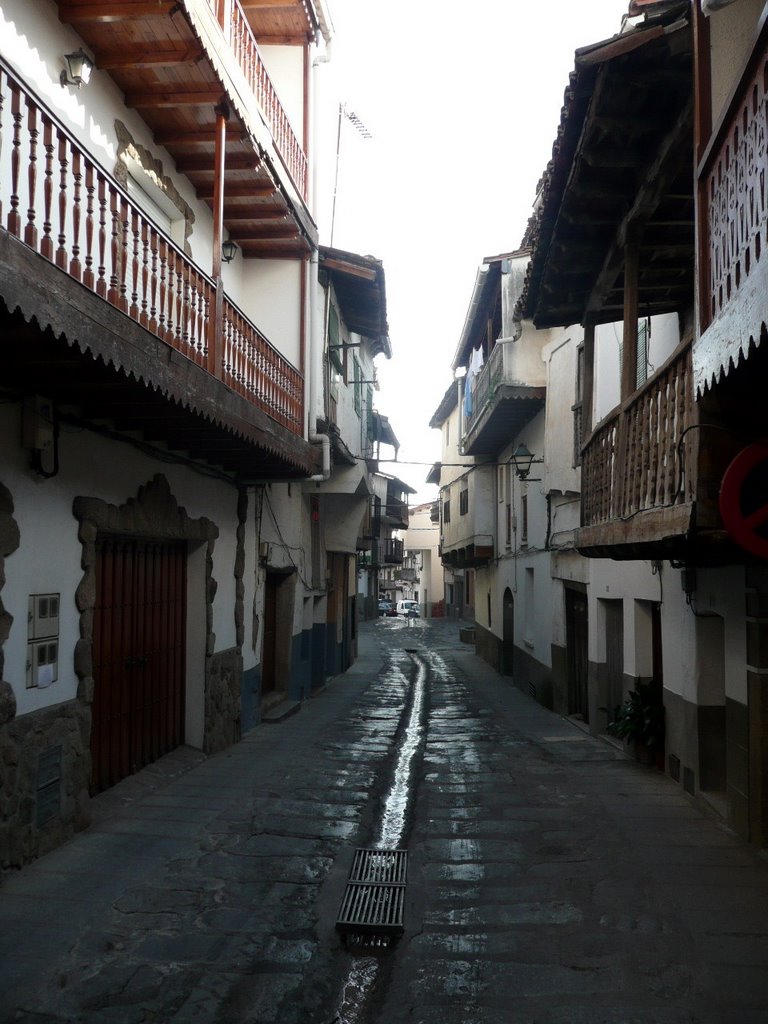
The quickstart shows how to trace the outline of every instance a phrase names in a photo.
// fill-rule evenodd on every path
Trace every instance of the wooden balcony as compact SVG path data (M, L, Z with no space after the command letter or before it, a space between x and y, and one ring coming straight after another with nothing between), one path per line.
M380 541L381 560L386 564L402 564L404 553L404 546L403 541L394 538L391 538Z
M153 406L159 401L160 379L172 365L180 391L169 382L166 394L182 407L192 406L192 377L200 390L201 413L213 421L226 404L231 408L227 426L255 439L254 424L264 424L272 452L288 452L293 446L281 432L300 440L303 433L303 379L224 293L221 284L207 275L147 218L116 181L94 161L8 68L0 61L0 144L8 173L0 175L0 215L6 273L2 296L11 314L17 306L28 321L33 317L43 326L58 324L57 336L67 336L70 359L75 339L100 360L101 374L120 370L153 395ZM146 334L156 339L165 355L147 363ZM217 382L242 400L240 404L222 395L217 411L211 390ZM94 331L92 323L114 324L115 343L107 345L108 330ZM54 370L46 380L54 392L60 384ZM34 292L45 286L45 297L33 301ZM130 370L133 355L143 368ZM153 423L164 416L153 408ZM18 279L15 301L12 269ZM182 366L192 364L198 373ZM306 467L304 455L297 460Z
M690 551L689 535L694 523L693 515L697 484L698 431L689 429L697 424L692 383L691 344L682 345L656 374L597 426L583 449L582 476L582 522L576 541L578 549L587 555L620 559L685 557Z
M137 110L158 142L172 155L178 169L190 179L200 199L214 206L217 146L223 147L223 220L231 238L236 241L245 256L260 258L300 258L308 255L318 232L307 209L308 185L306 146L298 139L265 66L256 38L306 47L317 28L313 3L285 0L280 11L244 0L122 0L118 3L83 0L58 0L59 19L76 30L96 60L96 68L108 72L125 98L126 105ZM219 114L226 118L226 130L222 138L216 127Z
M719 122L715 127L698 166L698 189L700 333L694 345L693 359L696 391L701 392L748 356L752 345L759 345L768 324L768 254L765 250L768 227L768 195L765 178L768 148L765 126L768 120L768 19L764 19L755 45Z
M207 0L212 9L266 121L283 163L302 197L306 200L308 196L308 180L306 155L292 128L289 120L267 71L254 34L240 0ZM297 2L293 7L296 13L305 16L305 11ZM308 31L308 26L304 23L304 36Z
M472 384L472 407L469 415L465 416L462 446L463 453L467 455L494 454L500 450L543 408L546 391L544 386L531 386L515 378L516 365L513 341L506 341L495 344L486 364Z

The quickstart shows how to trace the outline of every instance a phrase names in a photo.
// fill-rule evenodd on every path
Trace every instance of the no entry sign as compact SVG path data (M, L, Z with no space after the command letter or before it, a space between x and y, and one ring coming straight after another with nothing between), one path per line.
M746 447L736 456L728 467L722 479L719 500L720 513L726 529L735 542L748 551L762 558L768 559L768 442L756 442Z

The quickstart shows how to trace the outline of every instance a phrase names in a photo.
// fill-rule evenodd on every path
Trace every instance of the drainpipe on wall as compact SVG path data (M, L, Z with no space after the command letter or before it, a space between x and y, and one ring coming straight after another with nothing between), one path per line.
M308 477L310 481L321 482L330 478L330 438L328 434L317 432L318 412L320 404L323 373L324 324L318 314L319 286L318 274L319 264L319 252L315 248L311 254L309 265L309 358L307 365L309 376L308 438L311 443L322 445L322 472ZM318 68L331 59L331 40L327 40L325 52L315 57L312 63L311 98L311 112L313 139L312 166L312 210L314 218L317 223L317 187L318 163L316 156L319 130L316 103Z

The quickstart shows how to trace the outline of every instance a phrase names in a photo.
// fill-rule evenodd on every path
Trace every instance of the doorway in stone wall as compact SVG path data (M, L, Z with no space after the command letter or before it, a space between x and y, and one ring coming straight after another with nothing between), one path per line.
M94 690L91 727L92 793L103 791L179 746L184 741L186 624L186 543L104 536L96 542L96 599L94 607L93 644Z
M588 609L586 588L567 585L564 590L565 598L566 633L566 659L568 702L568 714L577 718L585 723L589 722L588 683Z
M510 589L506 587L503 597L502 624L502 670L504 675L512 676L514 665L514 598Z

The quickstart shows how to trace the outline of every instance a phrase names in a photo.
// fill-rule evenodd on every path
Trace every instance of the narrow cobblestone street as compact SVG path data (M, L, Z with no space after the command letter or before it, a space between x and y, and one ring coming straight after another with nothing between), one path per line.
M764 1022L768 1012L768 867L762 858L695 807L678 785L532 702L461 643L456 622L385 619L361 625L360 656L354 667L288 720L258 728L237 746L208 760L185 748L99 798L97 819L89 830L24 870L4 878L0 895L0 1019L45 1024L329 1023L508 1024L700 1024ZM345 948L333 928L354 848L376 843L414 695L417 661L428 667L407 769L404 844L409 854L405 936L391 949L372 957L368 983L345 985L358 962Z

